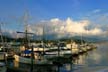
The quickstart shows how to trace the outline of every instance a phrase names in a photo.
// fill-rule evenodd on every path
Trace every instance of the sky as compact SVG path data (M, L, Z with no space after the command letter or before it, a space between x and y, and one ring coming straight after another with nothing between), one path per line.
M41 23L42 24L47 24L47 28L50 28L47 30L47 34L57 33L58 34L62 32L66 33L67 35L64 36L70 35L73 33L74 33L73 35L82 33L86 34L87 32L87 27L88 29L88 34L91 35L102 35L106 36L107 32L108 18L108 1L106 0L0 0L0 21L3 22L2 29L9 31L10 33L14 33L11 31L15 31L19 30L21 31L24 29L23 26L24 21L23 18L26 11L29 15L28 22L30 25L30 31L35 33L42 34L42 29L40 32L40 28L38 31L34 31L34 30L37 26L36 25ZM55 29L52 28L56 27L55 28Z
M25 11L28 10L31 16L34 17L35 21L37 19L41 20L42 19L49 19L57 17L62 19L66 19L67 17L71 17L75 19L78 19L90 12L95 10L100 9L106 11L107 11L107 6L108 8L107 3L108 3L107 0L0 0L0 15L1 17L5 17L10 16L8 17L15 16L22 16Z

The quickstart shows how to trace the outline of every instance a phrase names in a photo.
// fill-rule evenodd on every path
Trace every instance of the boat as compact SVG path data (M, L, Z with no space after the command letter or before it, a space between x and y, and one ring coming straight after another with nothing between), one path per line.
M51 64L52 63L45 58L45 56L43 56L43 48L42 47L36 47L34 46L32 47L30 46L30 48L29 49L24 48L25 46L23 47L22 45L21 47L23 48L23 49L20 49L24 51L21 51L20 55L16 54L14 56L15 61L20 62L21 63L31 64L31 61L33 61L33 64ZM23 50L24 49L24 50ZM33 50L32 50L33 49Z
M79 46L76 42L72 41L71 42L70 44L67 44L67 48L69 48L71 52L70 52L72 55L80 53L79 52Z
M43 56L42 52L43 54L43 51L34 51L34 47L32 44L31 46L28 40L28 34L34 34L32 33L28 33L27 27L27 23L25 26L25 32L16 32L19 33L25 34L25 39L24 43L22 47L23 47L23 52L22 50L20 54L15 54L14 57L15 61L22 63L31 64L51 64L51 62L50 61L46 61L48 60ZM27 17L26 15L25 17ZM43 49L44 49L44 48L43 47Z
M51 64L51 62L47 61L47 59L43 56L42 52L43 53L42 49L41 51L37 50L38 51L35 50L34 52L34 47L33 46L29 46L26 38L26 44L25 42L24 46L22 46L24 51L20 51L22 52L19 54L15 54L14 57L15 61L22 63L31 64L33 61L33 64ZM27 30L26 33L27 34ZM26 36L27 36L28 35L26 35Z
M32 62L31 58L27 58L22 56L20 56L16 54L14 55L15 61L22 63L31 64L31 60ZM33 59L33 64L51 64L51 63L44 59Z

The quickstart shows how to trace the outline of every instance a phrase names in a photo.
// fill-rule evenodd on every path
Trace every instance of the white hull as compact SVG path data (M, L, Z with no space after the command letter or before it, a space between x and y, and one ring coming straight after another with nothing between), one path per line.
M15 61L22 63L31 64L31 58L27 58L16 55L14 55ZM46 60L41 60L33 59L33 64L52 64Z

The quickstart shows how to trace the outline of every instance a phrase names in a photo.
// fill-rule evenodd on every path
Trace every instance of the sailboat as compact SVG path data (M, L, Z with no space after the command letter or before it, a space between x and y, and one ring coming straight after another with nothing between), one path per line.
M14 55L15 61L22 63L31 64L32 60L33 62L33 64L50 64L52 63L48 61L45 57L40 54L40 52L44 52L41 50L36 50L34 51L35 48L33 46L30 48L25 50L19 55L16 54Z
M39 53L38 52L38 51L34 52L34 46L33 45L31 46L29 45L28 40L28 34L34 34L32 33L28 33L27 24L25 24L25 32L18 32L16 33L21 33L25 34L24 48L24 50L20 55L16 54L14 55L15 61L22 63L31 64L51 64L51 62L50 62L43 56ZM24 16L26 17L28 16ZM28 18L26 18L26 19L27 19ZM27 22L27 21L26 20L26 22ZM41 51L39 51L39 52L40 52Z

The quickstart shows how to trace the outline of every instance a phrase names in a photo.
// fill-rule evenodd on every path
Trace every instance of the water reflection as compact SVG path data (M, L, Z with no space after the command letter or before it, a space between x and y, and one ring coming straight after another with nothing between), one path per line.
M76 57L76 61L73 62L75 62L73 66L73 72L96 72L103 69L108 67L108 55L107 57L108 53L108 42L106 43L101 43L97 44L98 48L96 50L94 49L93 51L89 51L87 54L79 55L77 59Z
M18 68L19 67L19 63L18 62L14 60L13 63L14 63L14 67Z
M76 59L76 63L74 64L83 65L81 64L85 65L86 64L85 60L87 55L85 54L81 54L83 55L79 55L78 59Z
M89 65L92 64L99 64L100 63L102 58L102 54L100 54L97 50L93 50L95 51L89 53L88 58L87 57L88 61L87 59Z
M60 72L72 72L72 64L64 64L61 68Z

